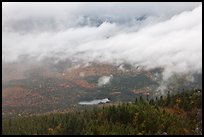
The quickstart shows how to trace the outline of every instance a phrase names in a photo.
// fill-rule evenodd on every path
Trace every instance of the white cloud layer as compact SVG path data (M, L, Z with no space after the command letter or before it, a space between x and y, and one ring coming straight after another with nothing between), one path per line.
M98 85L99 87L109 84L111 79L113 78L112 74L111 76L103 76L98 79Z
M164 79L167 79L173 73L189 73L202 71L202 3L99 3L65 3L67 4L59 3L55 4L45 3L3 3L2 38L3 61L13 61L17 60L19 56L25 54L41 59L54 56L62 59L69 58L77 58L88 62L92 61L112 63L112 64L123 63L129 63L136 66L139 65L144 66L148 69L158 67L164 67Z

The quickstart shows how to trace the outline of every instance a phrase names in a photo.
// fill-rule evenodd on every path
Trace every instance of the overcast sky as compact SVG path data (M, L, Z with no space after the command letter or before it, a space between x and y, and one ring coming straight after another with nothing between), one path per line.
M88 61L106 62L114 64L123 63L129 63L134 66L141 65L147 68L165 67L165 77L167 78L173 73L183 73L202 72L202 3L120 3L45 3L3 3L2 5L2 39L3 61L8 62L13 61L17 61L19 56L26 54L41 59L54 56L60 59L71 58L76 58Z

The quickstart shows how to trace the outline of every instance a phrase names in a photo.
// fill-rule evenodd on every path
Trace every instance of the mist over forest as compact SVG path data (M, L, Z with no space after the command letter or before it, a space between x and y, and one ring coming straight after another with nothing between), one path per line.
M133 123L133 125L127 125L121 126L120 120L118 127L112 128L118 130L113 132L111 126L108 132L105 128L96 128L96 130L105 129L99 133L119 133L121 132L134 134L161 134L165 133L176 134L200 134L200 118L196 119L202 113L200 101L202 96L202 2L115 2L77 2L53 3L41 2L2 2L2 9L2 119L6 119L4 122L4 134L26 133L37 134L48 134L67 133L74 134L76 128L69 129L65 123L55 122L55 127L48 127L49 123L45 127L49 129L31 127L36 130L21 130L16 129L15 123L18 123L18 118L53 113L68 113L67 116L79 121L82 115L91 114L86 118L90 121L91 115L99 112L105 114L99 116L100 120L112 116L113 111L125 116L120 110L125 109L131 118L127 123ZM140 129L142 123L140 121L136 132L135 125L142 112L135 108L144 106L150 109L146 113L158 113L158 118L165 117L164 121L159 123L162 126L156 130L152 128L143 132L144 127ZM173 129L174 125L164 128L165 123L171 113L173 113L170 125L179 120L181 125L175 125L180 128ZM82 134L92 134L93 129L80 127L85 130ZM107 109L86 112L90 109L97 106L97 108L105 107L109 108ZM104 120L110 125L114 125L114 120L110 117L110 120ZM147 126L155 122L150 120L142 124ZM80 118L72 117L72 112L76 113ZM120 108L120 103L130 103L131 105L124 105ZM55 116L59 119L66 119L66 115L61 117ZM16 119L17 120L13 125L11 119ZM25 123L20 123L22 126L27 127ZM195 120L190 119L196 114ZM184 123L181 121L187 121L192 124ZM199 130L194 132L194 127ZM177 120L172 118L179 116ZM77 112L86 111L81 114ZM52 118L49 115L47 119Z

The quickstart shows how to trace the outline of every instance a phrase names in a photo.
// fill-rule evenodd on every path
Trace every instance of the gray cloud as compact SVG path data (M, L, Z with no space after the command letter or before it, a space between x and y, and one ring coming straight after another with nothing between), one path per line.
M149 3L143 2L130 2L130 3L120 2L114 3L116 2L100 2L86 3L88 2L82 3L84 2L75 3L71 2L67 3L58 3L54 2L50 3L25 2L17 3L13 2L9 3L5 2L3 4L3 19L10 19L14 18L16 19L40 17L48 17L61 18L65 19L66 17L82 15L108 16L125 17L135 16L136 15L147 14L158 15L156 16L164 15L164 16L177 14L186 10L191 10L196 7L200 5L200 3L192 2L175 2L177 3L169 2L147 2Z
M202 3L98 3L65 3L56 3L52 4L48 3L3 3L3 34L2 39L3 61L16 61L19 56L26 54L40 60L46 57L56 57L60 59L75 58L89 62L93 61L110 63L114 64L129 63L135 66L141 65L148 69L158 67L164 67L164 79L168 79L172 73L184 73L201 72L202 66Z
M29 3L24 2L20 3L8 3L6 2L2 4L3 6L2 18L3 26L3 30L18 31L26 32L30 30L35 32L39 30L40 32L50 30L59 30L75 26L84 25L99 25L105 21L116 22L122 24L126 23L127 24L133 24L137 23L141 19L146 16L152 18L147 22L153 22L156 20L164 20L169 18L176 14L180 13L186 10L191 10L201 3L170 3L166 2L162 3L150 3L152 2L146 3L141 2L135 3L122 3L124 2L113 3L109 2L109 3L74 3L39 3L33 2L35 3L27 2Z

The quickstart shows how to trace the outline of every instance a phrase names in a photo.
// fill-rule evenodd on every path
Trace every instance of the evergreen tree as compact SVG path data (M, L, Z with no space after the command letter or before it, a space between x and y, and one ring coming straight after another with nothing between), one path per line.
M136 96L135 101L136 104L138 101Z

